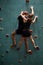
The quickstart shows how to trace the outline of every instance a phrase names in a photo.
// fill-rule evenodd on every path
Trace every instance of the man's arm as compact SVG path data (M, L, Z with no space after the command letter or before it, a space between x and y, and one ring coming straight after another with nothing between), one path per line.
M30 8L32 12L28 15L31 17L34 16L34 9L32 5Z
M35 16L35 17L32 21L32 23L34 23L38 17L39 16Z

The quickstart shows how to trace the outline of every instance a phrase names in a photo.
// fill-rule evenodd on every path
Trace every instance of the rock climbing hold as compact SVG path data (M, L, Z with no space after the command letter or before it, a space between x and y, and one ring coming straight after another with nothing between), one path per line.
M9 37L9 34L6 34L6 37Z
M32 50L27 50L26 53L31 55L32 54Z
M6 52L7 53L10 51L7 49Z
M4 57L4 54L2 54L1 57Z
M26 0L26 2L29 2L29 0Z
M38 38L38 35L34 35L34 38Z
M3 31L5 29L1 27L0 26L0 31Z
M3 21L3 18L0 18L0 21Z
M1 12L1 8L0 6L0 10Z
M39 50L40 49L38 45L33 47L36 48L34 49Z
M2 39L1 36L0 39Z
M24 58L28 57L26 56L28 55L24 55Z
M22 59L19 59L18 62L21 63L22 61Z

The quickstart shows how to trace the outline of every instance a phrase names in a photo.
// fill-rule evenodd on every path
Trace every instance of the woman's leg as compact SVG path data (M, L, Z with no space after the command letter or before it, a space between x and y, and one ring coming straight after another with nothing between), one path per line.
M16 46L16 38L15 40L16 31L12 32L12 35L11 36L13 44L10 46L12 47Z
M25 44L26 52L30 54L32 54L32 52L29 48L28 50L28 43L27 38L24 38Z

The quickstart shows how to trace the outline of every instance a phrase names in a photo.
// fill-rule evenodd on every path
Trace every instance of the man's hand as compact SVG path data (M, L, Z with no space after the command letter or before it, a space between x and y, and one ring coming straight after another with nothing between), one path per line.
M33 9L35 7L31 6L30 9Z
M30 8L31 11L30 16L33 16L34 14L34 7L32 5Z
M38 17L39 16L35 16L36 20Z

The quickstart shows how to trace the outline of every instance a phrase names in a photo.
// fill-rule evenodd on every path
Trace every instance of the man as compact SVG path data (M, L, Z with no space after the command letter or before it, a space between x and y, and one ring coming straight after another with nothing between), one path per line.
M21 33L22 36L19 42L19 44L17 50L19 50L22 44L23 39L25 42L25 46L27 54L28 53L32 53L32 51L30 50L28 50L28 46L27 37L29 37L32 42L32 44L35 46L33 47L37 49L39 47L35 45L35 41L33 39L32 35L30 31L30 27L31 23L34 23L35 21L38 17L39 16L35 16L35 17L32 21L32 18L33 14L29 15L31 14L28 14L25 10L24 14L26 15L22 15L22 14L20 15L24 18L23 21L24 25L22 24L23 25L22 34ZM25 18L26 16L26 20ZM29 16L29 17L28 18L28 16Z

